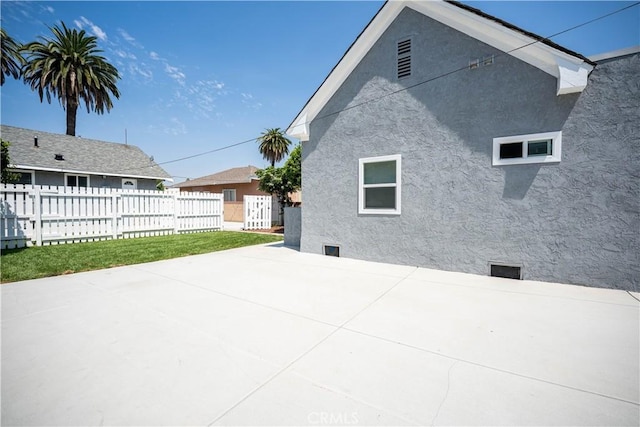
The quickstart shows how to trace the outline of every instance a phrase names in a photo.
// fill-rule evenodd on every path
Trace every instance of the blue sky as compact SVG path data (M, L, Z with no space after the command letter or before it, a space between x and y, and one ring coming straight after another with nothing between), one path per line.
M105 57L117 67L123 77L118 84L121 94L110 113L103 115L78 110L77 136L124 143L126 130L128 143L137 145L158 162L165 162L256 138L265 128L278 127L285 129L383 3L379 1L306 1L286 2L282 1L110 2L25 2L1 1L2 28L19 42L27 42L49 33L48 27L63 21L68 27L78 27L97 37ZM470 5L542 36L548 36L632 4L634 2L558 1L515 2L499 1L464 1ZM587 56L640 44L640 5L555 38L555 42ZM3 124L56 133L65 133L65 114L57 101L40 103L38 95L20 82L8 79L1 90L1 120ZM267 165L258 152L256 143L250 142L235 147L163 166L179 183L186 177L194 178L238 166L255 165L262 168Z

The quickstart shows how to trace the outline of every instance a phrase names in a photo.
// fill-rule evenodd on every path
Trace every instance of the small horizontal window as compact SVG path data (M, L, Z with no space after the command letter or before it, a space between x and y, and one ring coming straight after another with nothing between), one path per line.
M224 201L235 202L236 200L236 189L223 189L223 191Z
M359 213L364 214L400 214L401 186L401 155L394 155L390 156L385 156L359 159Z
M517 142L513 143L505 143L500 145L500 159L518 158L522 157L523 149L522 151L523 146L523 142Z
M89 176L85 175L74 175L66 174L66 186L69 187L85 187L83 188L89 187Z
M541 163L556 163L561 161L561 146L562 140L560 131L554 132L493 138L493 157L492 162L493 166L506 165Z

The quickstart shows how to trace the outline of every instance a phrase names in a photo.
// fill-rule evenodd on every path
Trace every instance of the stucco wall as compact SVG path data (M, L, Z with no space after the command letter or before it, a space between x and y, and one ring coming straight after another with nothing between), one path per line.
M284 207L284 222L285 226L284 235L284 244L288 246L300 247L301 229L301 218L302 208L298 207Z
M490 261L523 265L523 278L638 290L640 241L639 201L638 78L640 74L638 56L600 65L592 74L587 89L581 94L556 96L556 79L527 64L411 10L405 9L310 125L310 139L303 147L303 190L305 198L300 250L321 254L323 244L340 244L341 256L488 275ZM358 158L402 154L402 215L358 215ZM555 131L563 130L562 162L558 164L493 167L491 163L493 137ZM400 81L395 78L395 42L409 34L413 35L414 76ZM343 109L468 65L469 60L495 54L495 64L472 70L464 70L348 110Z

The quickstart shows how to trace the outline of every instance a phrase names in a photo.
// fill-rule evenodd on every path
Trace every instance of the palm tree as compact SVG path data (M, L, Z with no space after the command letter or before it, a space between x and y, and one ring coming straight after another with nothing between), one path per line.
M52 95L57 98L66 112L66 135L75 135L77 109L82 99L89 113L92 110L99 114L110 111L113 105L110 96L121 97L115 83L120 77L116 68L107 62L105 58L97 54L103 51L97 48L96 37L87 35L84 30L68 29L63 23L50 29L55 37L51 38L41 37L41 41L32 42L24 46L22 50L26 52L26 63L22 70L25 83L29 84L33 90L37 89L42 103L44 94L50 104Z
M20 67L23 64L24 60L19 51L20 51L21 46L12 39L5 31L6 30L0 28L1 42L1 69L2 67L0 85L3 85L5 81L5 76L11 75L12 77L17 79L19 77Z
M266 160L270 161L272 167L279 161L283 159L285 155L289 153L289 146L292 142L287 138L286 138L280 128L273 128L269 129L266 129L256 141L260 143L259 150L260 152Z

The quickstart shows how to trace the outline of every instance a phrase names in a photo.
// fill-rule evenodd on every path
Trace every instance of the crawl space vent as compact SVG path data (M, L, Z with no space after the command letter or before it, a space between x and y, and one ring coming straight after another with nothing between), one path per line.
M513 279L522 280L521 270L521 266L507 265L490 263L490 276Z
M328 256L332 256L339 257L339 246L325 245L323 247L324 250L324 254Z

